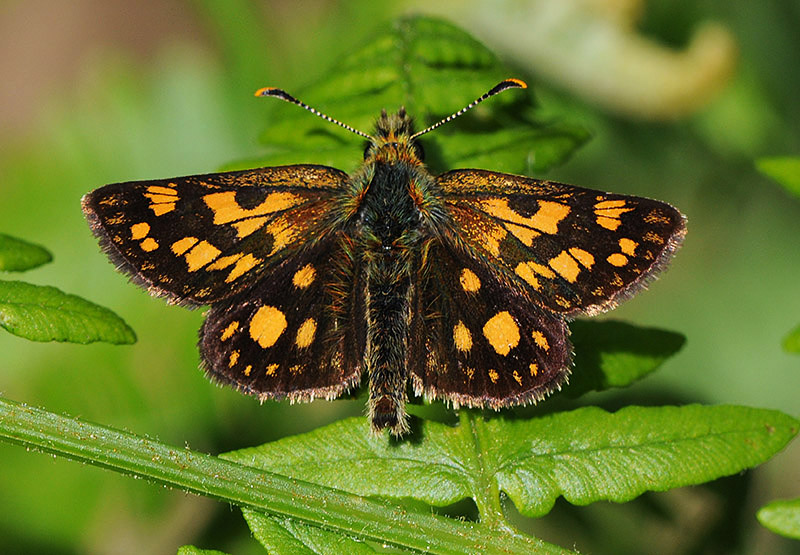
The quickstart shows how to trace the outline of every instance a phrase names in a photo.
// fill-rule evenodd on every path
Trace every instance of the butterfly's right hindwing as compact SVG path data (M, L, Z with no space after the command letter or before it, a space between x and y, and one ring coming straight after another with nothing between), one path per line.
M247 289L265 275L265 271L291 254L298 244L317 238L327 230L335 191L347 181L347 175L336 169L320 166L307 165L277 167L161 180L112 184L88 193L83 200L83 208L93 230L114 262L135 281L153 293L183 304L209 304Z
M311 248L303 249L270 271L270 275L242 294L213 306L201 330L199 346L205 369L212 378L262 399L308 400L317 397L332 399L358 382L362 369L365 340L363 278L348 253L346 237L335 232Z

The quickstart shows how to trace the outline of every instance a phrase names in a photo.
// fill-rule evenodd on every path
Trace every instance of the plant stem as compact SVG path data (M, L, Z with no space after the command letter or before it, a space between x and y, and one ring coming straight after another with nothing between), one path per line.
M483 553L563 552L559 547L510 531L499 532L486 525L458 522L443 516L413 510L249 467L202 453L174 447L124 431L84 422L0 398L0 437L12 442L134 476L274 515L292 519L349 535L409 549L434 553L468 552Z
M514 532L507 520L500 499L500 492L496 481L486 471L486 465L483 459L486 455L486 450L482 444L484 428L476 415L475 411L464 409L459 411L460 427L466 441L474 447L473 451L472 470L471 475L474 482L475 501L479 512L481 522L491 528L505 532Z

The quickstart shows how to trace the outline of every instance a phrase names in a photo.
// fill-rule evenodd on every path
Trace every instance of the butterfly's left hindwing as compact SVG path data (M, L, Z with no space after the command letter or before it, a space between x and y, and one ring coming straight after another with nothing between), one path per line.
M462 251L444 236L441 241L434 244L429 254L429 263L422 266L413 300L409 353L409 363L414 389L429 398L445 399L456 405L461 405L496 408L538 401L560 386L568 376L571 353L567 327L562 318L531 303L526 296L508 285L503 276L468 252Z
M244 293L212 306L201 330L199 346L204 367L211 377L261 399L309 400L318 397L331 399L358 382L362 369L366 333L363 309L363 278L350 257L347 237L334 233L311 247L302 249L273 269L269 276Z
M94 232L100 239L102 246L119 267L152 293L166 297L172 302L187 304L210 304L249 288L264 275L264 270L280 262L303 242L317 237L327 229L334 193L348 179L345 173L328 167L306 165L278 167L150 181L112 184L93 191L83 198L83 208Z

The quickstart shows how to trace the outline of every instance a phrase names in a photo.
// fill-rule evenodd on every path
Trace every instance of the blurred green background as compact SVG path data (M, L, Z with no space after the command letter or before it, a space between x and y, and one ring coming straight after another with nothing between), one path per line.
M169 307L131 285L106 260L84 222L79 203L81 195L105 183L215 171L227 163L263 153L256 136L269 126L263 102L251 96L256 88L272 84L294 92L324 75L340 56L373 35L379 25L410 9L427 11L414 4L312 0L263 2L198 0L124 2L120 0L4 0L0 10L0 231L47 246L55 261L20 278L54 286L112 308L134 326L140 341L132 347L33 344L0 331L0 393L13 399L212 453L258 444L363 411L362 401L317 402L310 405L264 404L209 383L197 368L196 335L203 313ZM436 9L493 48L533 86L544 114L589 127L594 137L566 165L540 176L616 192L655 197L676 204L689 218L688 239L665 277L610 316L685 333L688 346L656 374L627 390L591 399L605 404L734 403L799 414L800 358L781 351L780 341L800 320L800 203L754 169L756 158L800 152L800 4L795 0L651 0L647 3L593 0L526 2L445 2ZM236 553L259 552L235 508L0 443L0 551L7 553L171 553L186 542ZM798 546L759 527L754 510L771 499L800 496L800 447L795 444L759 470L706 487L649 495L630 505L599 504L574 510L561 503L552 515L525 527L549 541L595 553L798 552Z

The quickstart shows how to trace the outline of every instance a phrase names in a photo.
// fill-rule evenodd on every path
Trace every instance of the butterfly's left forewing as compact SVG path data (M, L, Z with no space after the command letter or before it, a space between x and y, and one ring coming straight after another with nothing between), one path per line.
M347 175L337 169L311 165L295 165L160 180L111 184L89 193L83 198L83 207L92 228L113 261L135 281L154 294L167 297L171 302L194 305L210 304L245 290L258 281L268 269L282 261L306 241L316 239L328 230L334 196L347 180Z
M676 209L665 203L649 199L601 192L559 183L482 170L455 170L439 176L436 180L443 190L445 204L461 239L478 256L497 269L528 294L532 302L550 311L566 316L595 313L613 308L621 299L634 293L665 264L680 244L685 233L684 218Z

